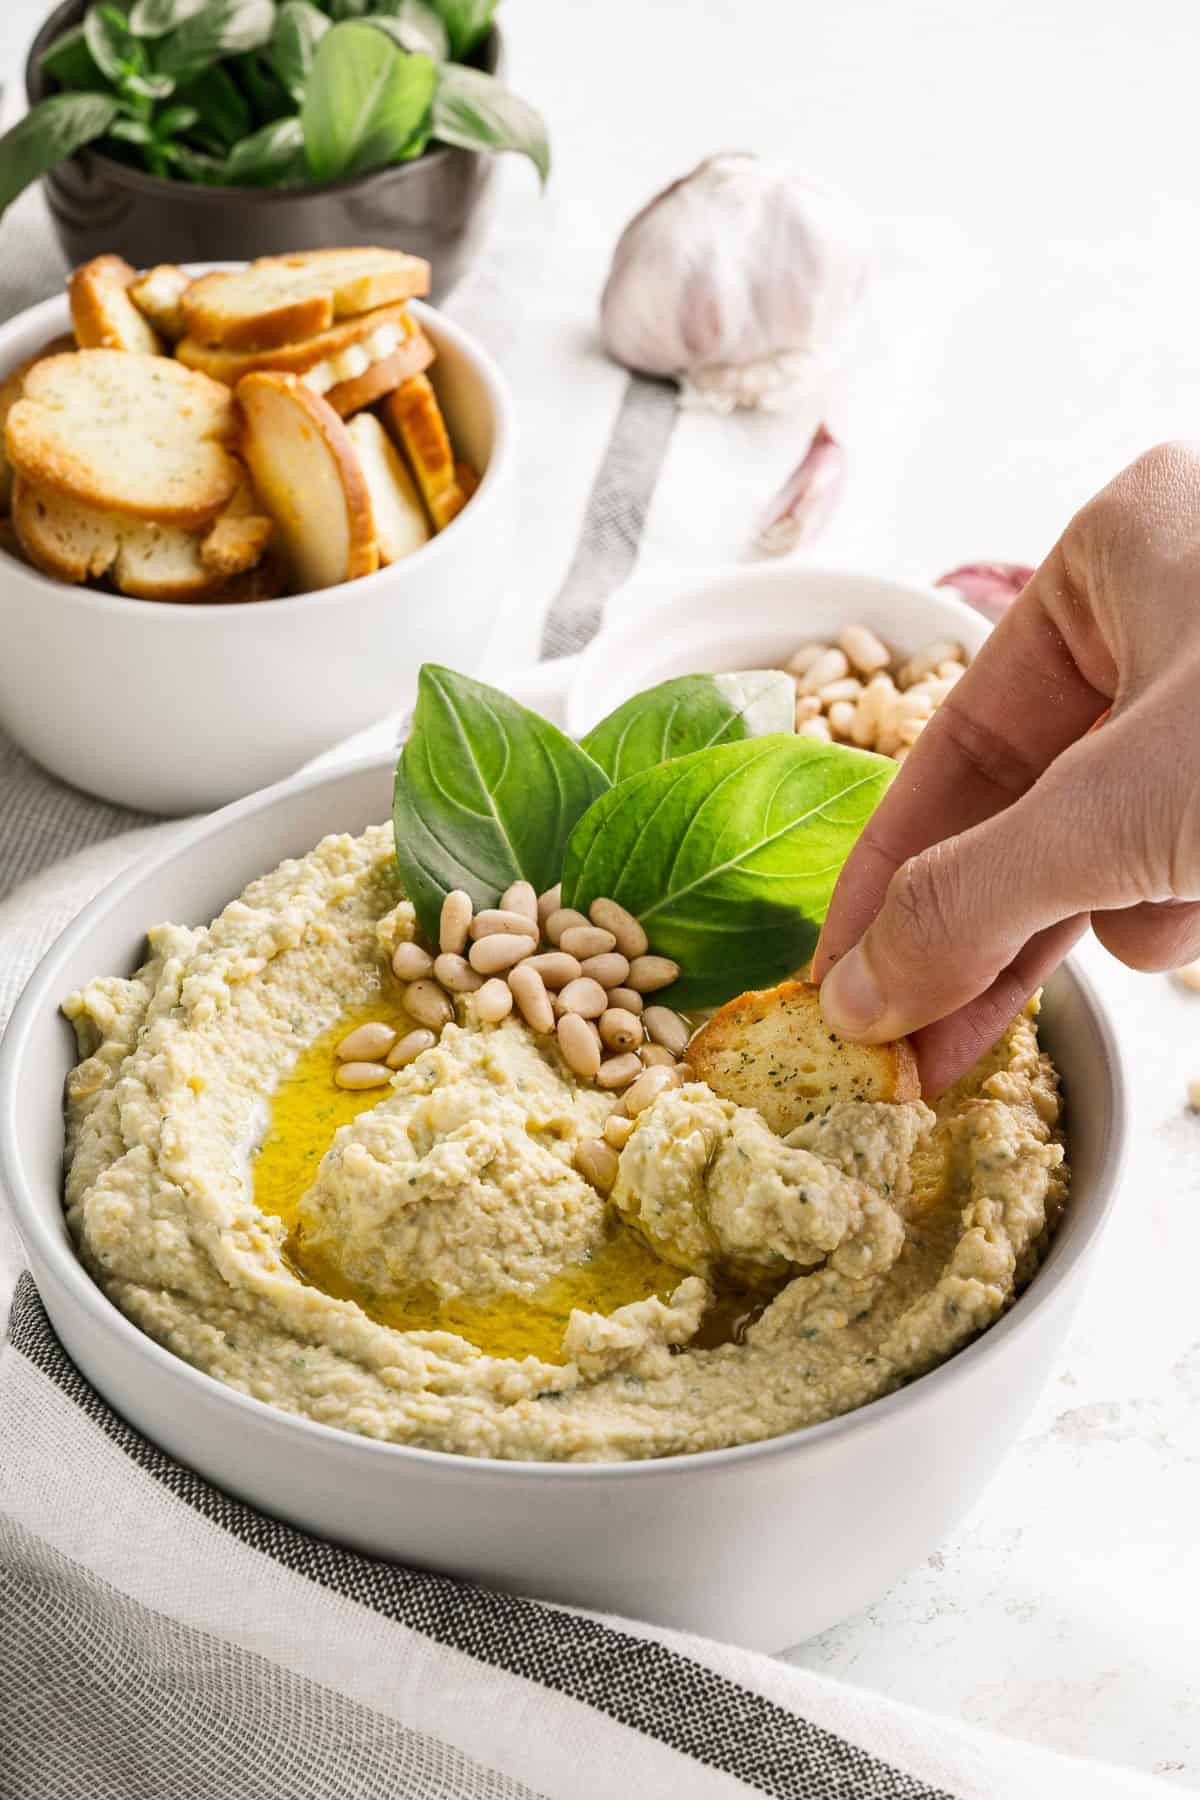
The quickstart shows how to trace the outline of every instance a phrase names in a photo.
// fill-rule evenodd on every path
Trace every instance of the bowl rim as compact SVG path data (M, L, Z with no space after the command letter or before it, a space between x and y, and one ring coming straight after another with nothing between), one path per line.
M444 546L453 533L478 526L482 510L490 510L514 460L514 405L508 383L496 362L475 336L429 303L414 299L407 301L420 325L436 340L443 337L470 364L487 393L492 429L492 448L477 489L459 515L401 563L383 566L369 574L325 588L263 600L193 602L147 601L53 579L9 551L3 553L17 573L39 591L51 593L59 604L76 603L86 611L134 619L152 629L149 620L167 620L164 629L187 629L197 619L217 615L221 622L262 617L264 605L287 616L299 610L315 611L338 605L351 595L362 595L363 584L396 579L414 562L424 569L450 553ZM10 340L44 319L48 337L71 324L65 290L22 310L0 324L0 369L7 363ZM181 267L196 274L247 267L246 260L185 262Z
M361 757L332 768L304 772L172 832L169 843L146 854L92 898L51 945L27 981L0 1043L0 1180L9 1197L13 1219L32 1259L42 1259L94 1328L155 1365L167 1380L181 1383L181 1405L194 1393L198 1403L228 1407L231 1425L294 1433L298 1447L309 1442L333 1455L380 1457L394 1461L398 1470L413 1463L459 1479L511 1484L535 1477L542 1483L653 1481L683 1477L690 1469L733 1470L745 1463L817 1449L848 1434L865 1432L970 1377L977 1366L1001 1354L1034 1311L1050 1305L1081 1262L1093 1254L1112 1211L1126 1155L1128 1132L1128 1083L1114 1027L1090 977L1071 956L1064 964L1100 1038L1110 1076L1111 1125L1089 1207L1091 1219L1079 1236L1043 1267L999 1320L948 1360L896 1390L846 1414L767 1439L710 1450L617 1462L561 1462L475 1457L375 1439L306 1418L240 1392L180 1358L138 1328L86 1273L66 1232L56 1233L26 1180L20 1149L22 1128L15 1097L25 1038L45 1007L59 1008L59 968L100 917L120 910L139 883L168 864L191 855L229 824L266 812L305 792L369 771L390 774L395 757L391 754Z

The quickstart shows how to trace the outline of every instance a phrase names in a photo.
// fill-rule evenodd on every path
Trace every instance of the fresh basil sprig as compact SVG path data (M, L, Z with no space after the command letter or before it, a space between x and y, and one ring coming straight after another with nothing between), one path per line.
M774 984L810 959L840 868L896 770L890 759L792 734L716 745L623 779L587 811L571 835L562 871L563 904L584 911L599 896L611 897L640 919L654 950L678 962L683 973L663 996L675 1007L714 1006L749 988Z
M343 179L418 156L435 140L486 153L509 150L528 155L545 181L550 161L545 126L537 112L483 70L458 66L476 50L491 26L496 0L131 0L94 0L81 23L64 34L42 55L42 67L59 89L0 140L0 211L30 182L81 147L97 140L122 159L139 161L153 173L196 182L275 186L308 185ZM87 95L104 98L104 107L61 105ZM367 41L342 27L372 28Z
M792 730L794 715L794 682L784 671L770 670L688 675L668 680L620 705L580 741L615 783L644 769L712 745Z
M423 665L410 732L397 766L393 808L398 866L425 933L436 942L442 900L455 887L467 890L477 909L495 905L502 891L517 879L528 879L540 893L558 881L568 840L573 828L610 784L601 767L556 727L498 690L435 664Z

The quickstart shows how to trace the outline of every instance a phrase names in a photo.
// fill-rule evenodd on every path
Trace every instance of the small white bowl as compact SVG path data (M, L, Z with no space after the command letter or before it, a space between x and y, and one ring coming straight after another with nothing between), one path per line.
M369 577L314 593L252 603L175 604L131 599L53 581L12 556L0 552L0 726L49 771L92 794L146 811L179 814L211 809L291 774L306 760L410 701L421 662L439 661L472 671L486 655L511 537L514 492L511 403L501 372L472 337L434 310L413 301L411 310L438 349L431 375L459 453L482 473L479 489L456 521L410 557ZM70 325L66 299L58 296L0 326L0 371L8 371Z
M116 1409L174 1456L263 1510L371 1553L441 1569L497 1586L660 1622L776 1651L867 1605L936 1545L969 1507L1014 1437L1053 1365L1114 1198L1126 1131L1125 1085L1113 1029L1083 973L1069 961L1047 985L1044 1038L1064 1077L1072 1174L1071 1202L1042 1269L1005 1317L955 1358L898 1392L834 1421L755 1445L635 1464L565 1465L482 1461L371 1441L277 1411L200 1373L145 1336L110 1303L78 1263L62 1215L62 1083L74 1059L72 1034L57 1010L64 995L96 974L133 969L150 923L207 921L252 878L332 831L356 831L388 815L393 765L388 757L331 773L305 775L176 833L171 844L99 895L59 939L29 983L0 1049L0 1172L45 1305L70 1356ZM841 588L842 614L798 608L782 647L859 617L914 646L944 633L967 638L969 619L948 596L893 589L889 612L879 583L832 575ZM765 654L758 613L742 608L737 624L759 659ZM644 640L631 667L635 687L656 674Z

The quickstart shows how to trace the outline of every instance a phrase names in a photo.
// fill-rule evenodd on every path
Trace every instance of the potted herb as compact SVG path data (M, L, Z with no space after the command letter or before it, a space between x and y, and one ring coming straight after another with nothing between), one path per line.
M64 252L74 264L110 250L142 266L164 261L217 260L374 241L395 244L431 260L436 291L448 289L465 263L494 151L521 151L546 179L550 156L544 124L536 111L499 80L500 39L491 17L497 0L96 0L67 0L49 18L31 47L26 76L31 111L0 140L0 210L40 175Z

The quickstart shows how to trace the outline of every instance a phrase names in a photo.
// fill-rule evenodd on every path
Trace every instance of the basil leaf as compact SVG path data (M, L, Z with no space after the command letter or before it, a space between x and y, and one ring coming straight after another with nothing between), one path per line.
M129 14L129 29L140 38L155 38L163 35L199 12L207 0L136 0Z
M115 86L120 86L129 74L143 70L145 66L145 55L141 45L129 30L123 13L111 6L90 6L86 14L83 25L84 40L94 62L102 74Z
M40 57L40 68L64 88L85 91L107 91L108 81L97 65L87 46L83 24L74 27L55 40Z
M490 27L498 0L431 0L446 27L449 37L451 59L460 63L483 38Z
M307 166L315 181L326 182L378 169L399 159L427 116L436 81L436 69L430 58L404 53L381 32L364 23L349 22L332 27L319 42L301 108Z
M274 0L206 0L204 5L158 41L155 58L158 69L175 77L177 81L198 73L228 55L254 49L268 41L274 26Z
M583 748L601 765L614 783L645 769L717 743L742 740L792 730L794 715L794 682L783 671L769 670L712 675L698 674L673 678L632 697L612 712L581 740Z
M445 25L436 10L425 0L386 0L369 17L369 22L384 30L404 49L410 52L428 55L437 63L445 62L449 55L449 36Z
M558 881L568 836L592 803L608 788L607 778L591 758L553 725L497 690L437 665L423 665L411 730L397 767L393 809L397 863L424 930L436 942L442 900L451 889L464 888L478 908L493 906L510 882L524 877L540 892Z
M149 125L143 120L125 117L116 119L109 128L107 136L140 147L154 143L155 137Z
M302 128L298 118L292 117L272 122L235 145L226 161L225 174L227 180L236 185L277 186L302 178L305 166Z
M332 0L331 13L332 18L338 22L362 18L367 15L370 9L370 0Z
M225 161L193 150L185 144L167 143L159 147L160 157L183 177L199 185L226 185Z
M615 899L641 920L654 951L677 960L683 973L664 996L677 1007L717 1005L748 988L776 983L805 963L811 955L840 869L867 819L896 771L890 759L793 735L775 735L706 749L636 774L615 786L587 812L570 836L563 868L563 904L584 911L601 894Z
M145 100L158 101L168 98L175 91L175 84L172 77L163 73L151 72L147 73L133 72L125 75L121 83L121 90L126 95L133 95Z
M196 106L185 104L176 104L166 108L154 120L154 135L160 141L185 133L195 126L200 116Z
M246 97L258 122L267 123L284 116L293 116L295 109L294 103L264 60L261 52L252 52L231 59L231 66L236 75L239 88ZM248 118L244 131L235 135L244 135L250 128L251 122Z
M535 165L544 184L550 172L550 151L546 126L537 110L484 71L447 64L441 69L433 111L433 133L442 142L480 151L514 151L526 155Z
M218 153L223 153L251 132L253 124L249 105L240 88L223 66L216 64L176 88L176 100L195 109L199 117L191 134L196 142Z
M308 0L285 0L278 13L268 52L268 60L278 79L297 104L301 103L319 40L330 28L330 19Z
M0 212L45 171L86 144L103 135L119 112L119 100L113 95L93 93L63 93L41 101L0 138Z

